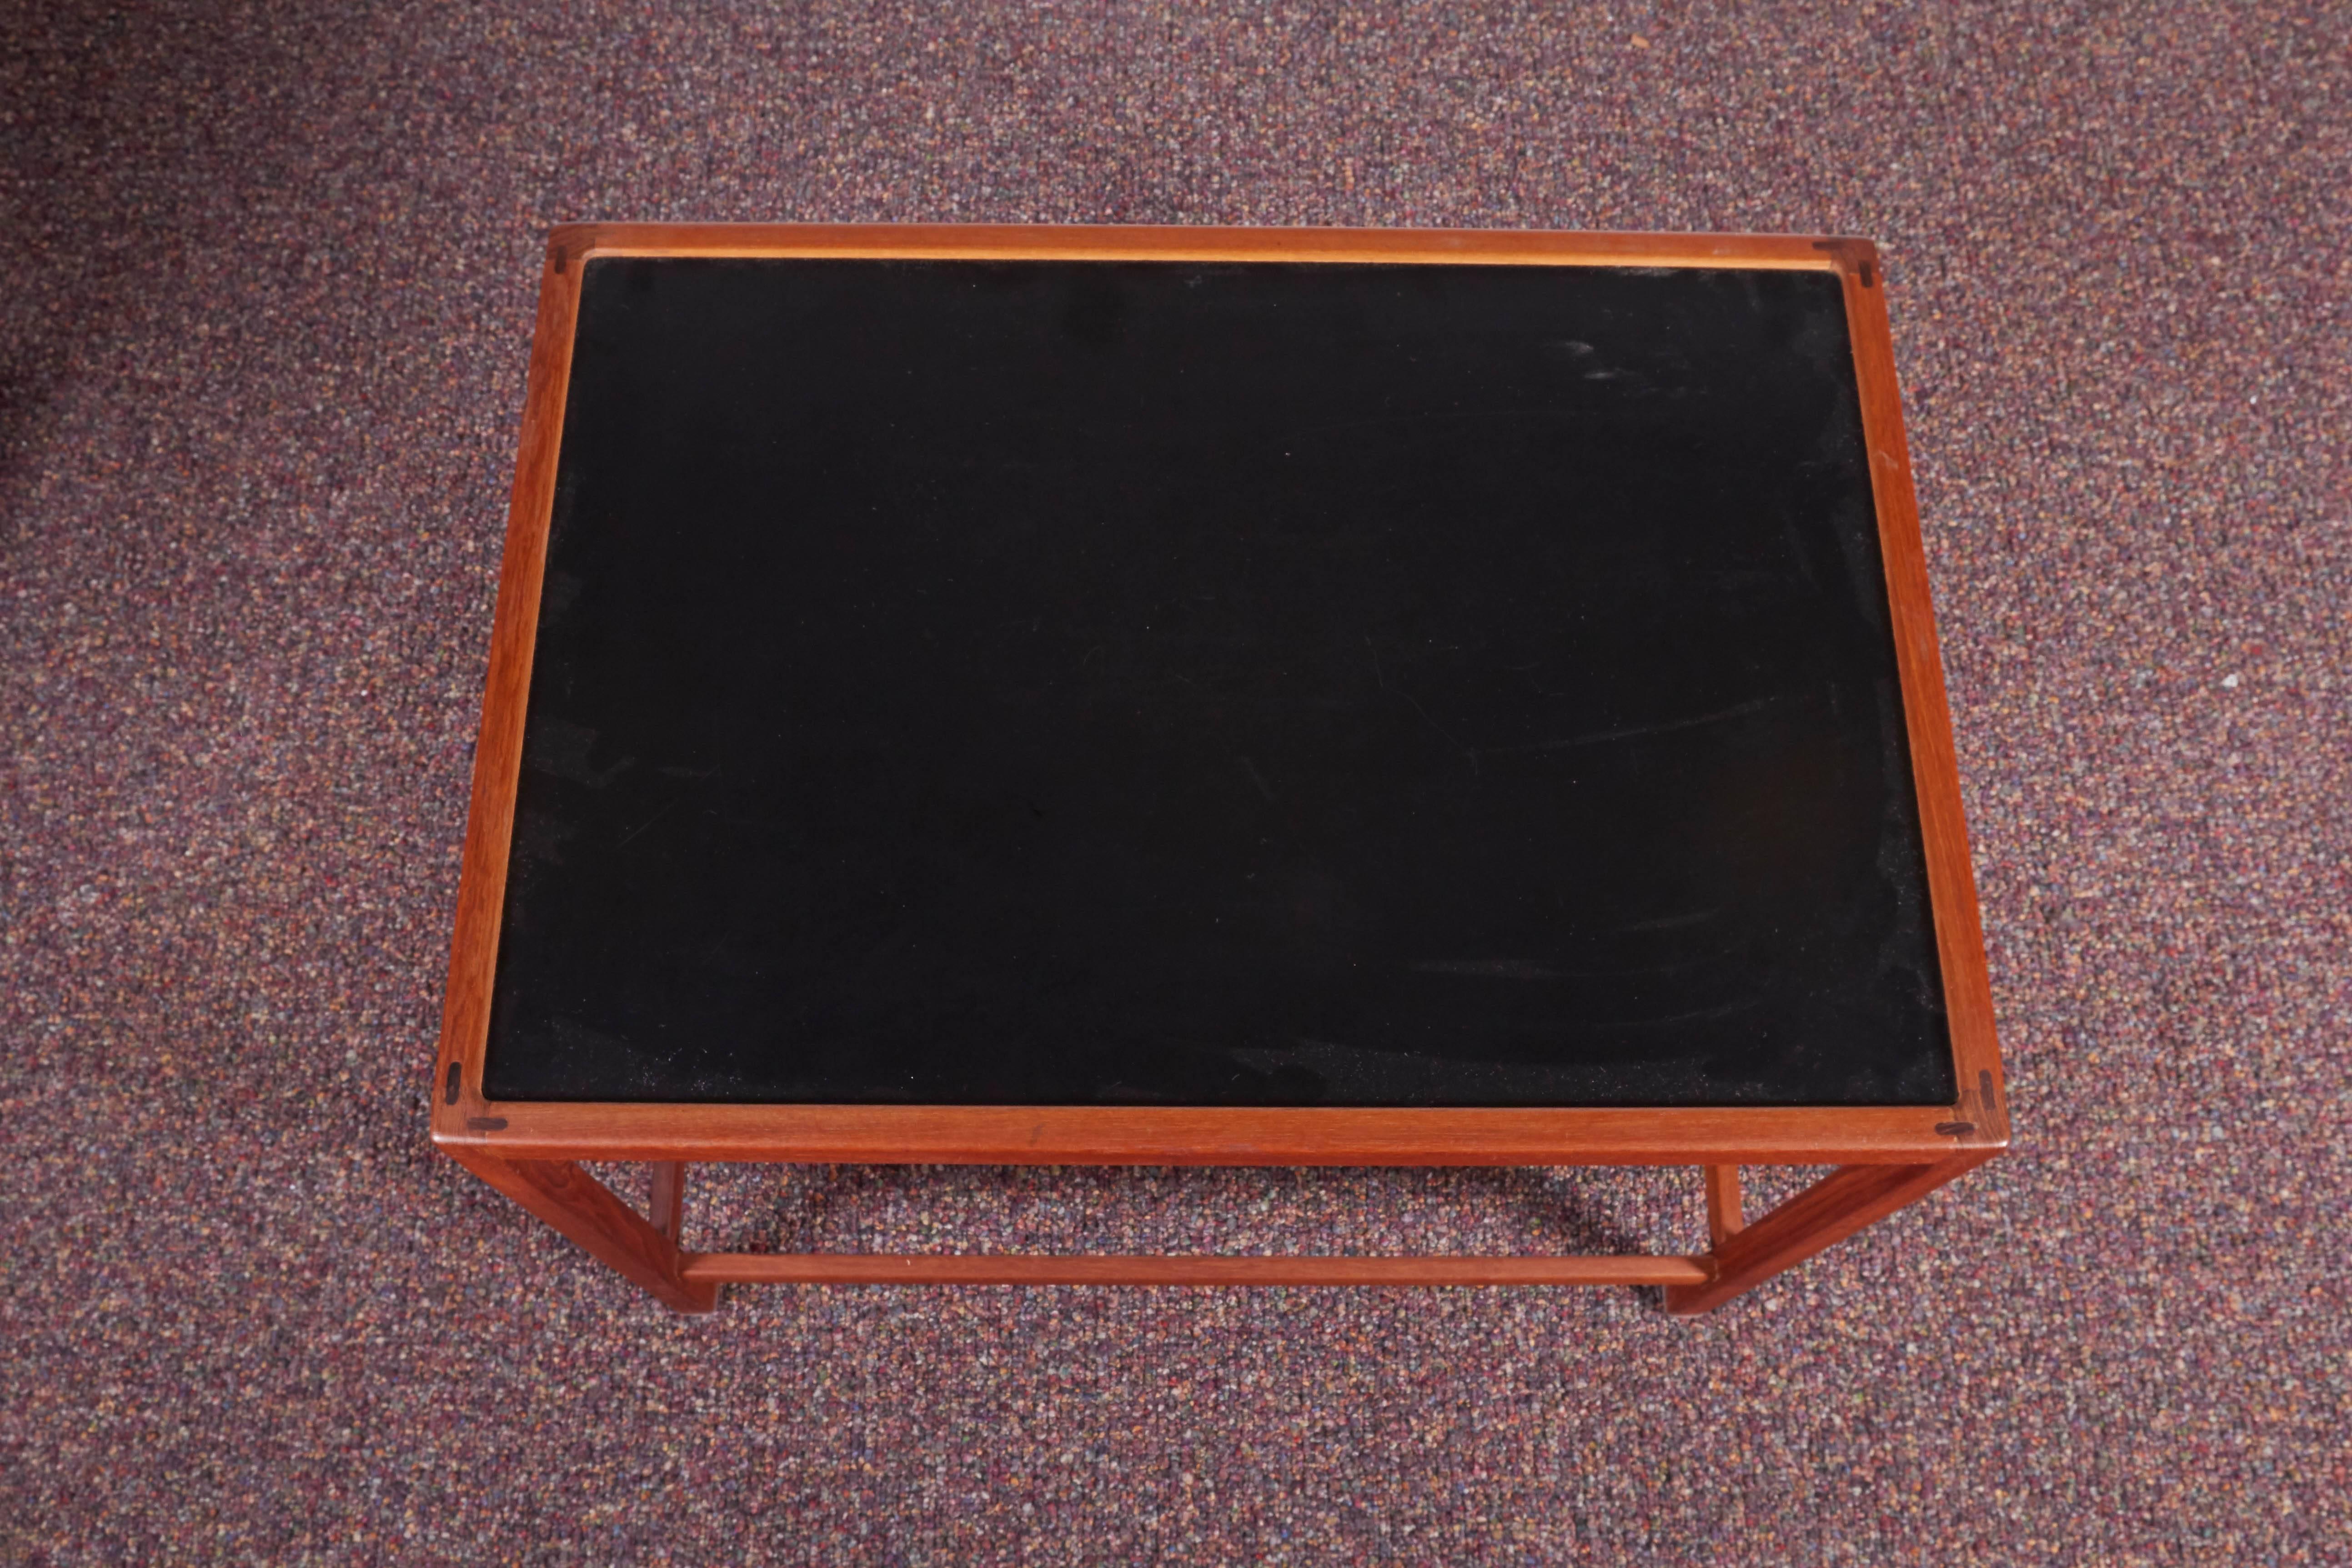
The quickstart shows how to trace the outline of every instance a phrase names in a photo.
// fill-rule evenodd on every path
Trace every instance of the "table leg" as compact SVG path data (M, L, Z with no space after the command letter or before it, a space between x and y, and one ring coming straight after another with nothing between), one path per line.
M684 1162L660 1162L654 1164L648 1215L651 1226L675 1246L681 1241L686 1167Z
M448 1151L472 1172L577 1245L677 1311L698 1313L714 1310L719 1288L712 1282L686 1280L674 1229L668 1234L635 1213L593 1177L571 1161L505 1159L473 1149ZM682 1195L682 1178L672 1186L673 1198Z
M1744 1228L1740 1169L1738 1165L1706 1166L1706 1191L1711 1246L1718 1251L1728 1239Z
M1999 1152L1992 1150L1962 1154L1935 1163L1905 1165L1852 1165L1842 1167L1758 1221L1717 1237L1714 1252L1717 1278L1707 1284L1667 1287L1666 1310L1676 1316L1705 1312L1738 1296L1912 1202Z

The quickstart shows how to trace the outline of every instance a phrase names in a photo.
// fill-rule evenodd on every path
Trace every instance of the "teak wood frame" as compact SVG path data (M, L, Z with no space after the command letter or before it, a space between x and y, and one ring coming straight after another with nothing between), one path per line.
M1906 1205L2007 1148L2009 1129L1980 927L1879 268L1872 244L1855 238L1553 232L957 226L586 225L553 229L544 264L476 763L432 1112L434 1142L491 1185L677 1310L711 1310L721 1282L1352 1285L1656 1284L1675 1313L1704 1312ZM628 256L1395 263L1810 269L1840 276L1855 361L1959 1096L1946 1107L1428 1110L864 1106L503 1102L482 1098L481 1079L541 583L582 278L590 259ZM1489 1257L802 1256L690 1253L680 1241L685 1171L688 1162L1312 1165L1694 1165L1705 1167L1712 1249L1699 1256ZM1835 1165L1838 1169L1752 1225L1740 1213L1740 1164ZM654 1163L652 1215L642 1217L574 1163L584 1159Z

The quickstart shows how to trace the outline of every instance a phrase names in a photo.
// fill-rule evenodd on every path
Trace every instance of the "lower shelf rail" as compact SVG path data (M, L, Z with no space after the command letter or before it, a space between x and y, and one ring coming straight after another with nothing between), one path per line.
M1285 1255L1166 1256L970 1254L874 1255L706 1253L684 1256L681 1276L689 1282L736 1283L1298 1286L1703 1285L1714 1280L1715 1268L1706 1258L1640 1255L1380 1257Z

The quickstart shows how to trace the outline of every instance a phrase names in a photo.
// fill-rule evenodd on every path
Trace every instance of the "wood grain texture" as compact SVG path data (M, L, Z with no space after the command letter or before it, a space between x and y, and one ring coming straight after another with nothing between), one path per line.
M1386 1110L1215 1108L949 1107L501 1103L439 1141L515 1157L863 1163L1232 1165L1458 1165L1822 1163L1916 1163L1946 1157L1956 1140L1937 1131L1952 1114L1946 1107L1766 1110Z
M1714 1254L1715 1278L1704 1284L1670 1288L1666 1300L1667 1310L1680 1316L1707 1311L1824 1249L1994 1156L1997 1151L1979 1149L1931 1164L1910 1166L1848 1166L1832 1173L1758 1221L1717 1244Z
M1740 1172L1738 1165L1707 1165L1705 1173L1711 1244L1718 1251L1727 1240L1745 1227Z
M686 1173L687 1167L683 1162L657 1162L653 1166L648 1218L655 1230L674 1245L681 1241Z
M1812 237L1773 235L1650 234L1528 230L1404 230L1141 226L580 224L552 230L551 241L569 258L625 256L1028 260L1299 261L1490 265L1695 266L1828 270L1840 266L1838 255Z
M1191 1286L1360 1286L1703 1285L1712 1277L1709 1264L1703 1258L1636 1256L1538 1257L1122 1256L701 1254L688 1257L683 1270L688 1281L761 1283Z

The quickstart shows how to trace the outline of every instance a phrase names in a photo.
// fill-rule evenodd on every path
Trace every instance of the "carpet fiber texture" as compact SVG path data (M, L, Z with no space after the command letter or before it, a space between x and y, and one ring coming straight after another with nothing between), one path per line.
M2342 5L0 5L0 1558L12 1563L2343 1563L2348 1538L2345 1075L2352 1026L2352 381L2347 315L2352 9ZM1870 235L1883 245L2015 1108L2016 1152L1709 1319L1669 1321L1648 1292L768 1289L739 1292L714 1319L674 1320L428 1149L425 1102L542 230L581 217L1184 222L1785 230ZM1695 1173L730 1173L697 1189L698 1245L1370 1249L1696 1245L1705 1230Z

